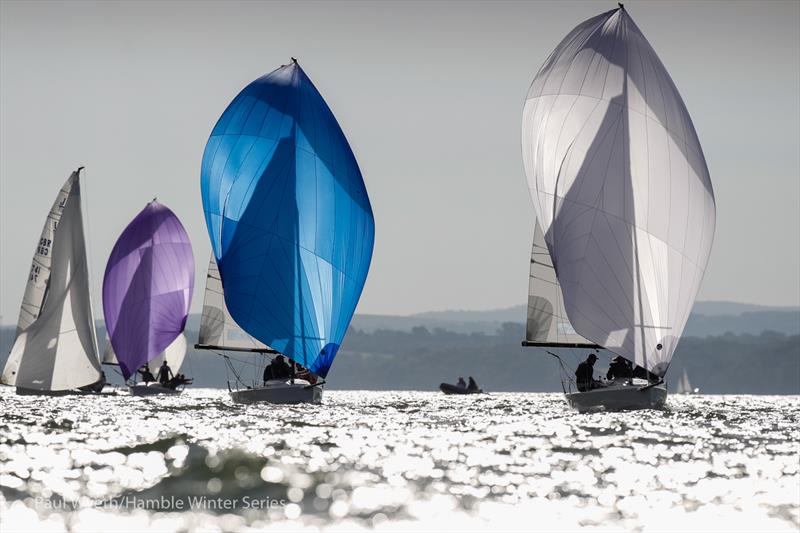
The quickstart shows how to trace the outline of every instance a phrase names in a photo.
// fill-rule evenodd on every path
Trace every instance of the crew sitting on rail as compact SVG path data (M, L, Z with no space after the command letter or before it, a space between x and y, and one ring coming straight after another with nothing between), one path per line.
M144 383L147 384L150 382L155 382L156 378L153 375L147 363L145 363L142 368L139 369L139 373L141 374L141 378Z
M292 371L291 367L286 362L282 355L277 355L268 366L264 369L263 380L265 382L272 380L279 380L288 379L291 377Z
M618 355L611 359L611 363L607 372L606 377L609 380L630 378L632 374L632 368L631 363L622 357Z

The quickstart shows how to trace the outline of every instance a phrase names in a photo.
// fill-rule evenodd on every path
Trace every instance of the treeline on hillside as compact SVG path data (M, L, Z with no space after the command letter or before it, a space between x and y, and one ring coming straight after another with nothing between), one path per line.
M495 335L456 333L442 329L413 328L410 332L382 329L370 332L351 329L328 377L328 389L415 390L436 390L440 382L454 382L460 376L473 376L483 388L489 391L561 391L558 363L542 349L521 347L520 342L524 336L523 325L505 322ZM705 393L756 394L800 394L800 336L767 331L757 335L741 335L727 334L702 338L688 337L681 340L667 376L668 388L673 391L685 368L693 386ZM225 388L227 379L233 380L220 356L192 349L182 371L194 377L196 386ZM2 336L0 362L4 363L13 338L14 328L5 327ZM563 359L574 368L587 352L578 350L560 350ZM610 353L601 351L601 358L595 366L597 374L605 373ZM238 365L247 379L251 379L258 373L245 365ZM254 361L257 356L246 354L230 354L238 359ZM114 382L122 382L112 368L106 372ZM196 332L187 331L187 338L196 339Z

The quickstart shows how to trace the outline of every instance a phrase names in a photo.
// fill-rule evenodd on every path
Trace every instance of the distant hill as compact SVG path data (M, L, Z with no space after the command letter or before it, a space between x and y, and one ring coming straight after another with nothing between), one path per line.
M697 302L683 335L703 337L728 333L741 334L759 334L763 331L769 330L792 335L800 335L800 307L773 307L731 302L715 302ZM526 306L520 305L502 309L478 311L437 311L404 316L374 315L356 315L352 323L352 327L366 332L373 332L380 329L403 331L409 332L413 327L422 326L430 330L441 329L461 333L477 333L492 334L505 322L525 323Z
M329 377L331 389L401 389L432 390L442 381L452 381L460 375L472 375L490 391L554 391L560 389L557 364L541 350L520 348L524 332L524 305L510 308L486 311L441 311L407 316L359 315L355 317ZM691 316L669 373L671 388L686 368L693 385L708 393L755 393L800 394L800 308L773 308L723 302L699 302ZM196 385L225 388L228 377L224 361L214 353L191 351L183 370L194 377ZM4 365L14 337L14 326L0 327L0 366ZM186 334L192 345L197 337L200 315L190 315ZM242 377L250 380L258 377L260 371L255 365L239 364ZM105 330L102 321L98 321L98 335L101 353L105 344ZM106 373L113 382L122 383L115 368L108 368ZM565 355L572 364L585 354L567 351ZM258 362L260 356L238 355L242 361Z

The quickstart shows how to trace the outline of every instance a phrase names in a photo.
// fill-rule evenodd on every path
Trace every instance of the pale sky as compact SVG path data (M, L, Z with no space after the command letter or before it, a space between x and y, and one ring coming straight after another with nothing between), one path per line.
M154 195L178 214L192 238L197 268L193 313L200 310L210 247L200 204L199 171L204 146L214 124L229 102L248 83L296 56L337 117L360 163L376 217L376 243L371 270L357 311L361 313L402 314L441 309L490 309L525 303L534 216L522 167L520 133L524 99L532 78L552 49L579 22L616 6L616 2L381 2L225 2L87 2L8 2L0 2L0 311L3 323L15 323L34 248L50 205L71 171L84 164L84 216L87 223L96 316L102 317L100 290L105 263L118 234ZM800 305L800 2L627 2L626 8L656 50L685 100L705 152L717 199L717 231L711 258L699 298L776 305Z

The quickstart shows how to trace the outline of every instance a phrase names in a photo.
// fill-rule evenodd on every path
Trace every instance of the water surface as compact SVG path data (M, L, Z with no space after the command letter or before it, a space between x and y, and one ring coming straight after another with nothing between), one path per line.
M326 391L323 406L234 405L223 390L189 389L180 397L133 398L124 393L94 397L21 397L5 386L0 392L3 412L0 424L0 517L2 530L71 531L194 530L223 531L320 529L515 530L713 530L717 531L796 530L800 527L800 398L776 396L669 396L667 410L592 414L575 414L557 394L509 393L457 397L425 392Z

